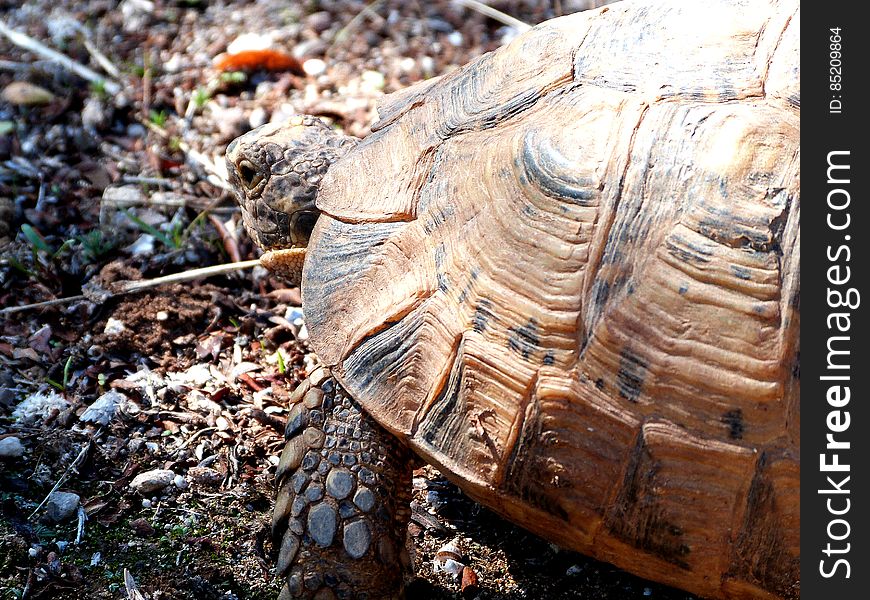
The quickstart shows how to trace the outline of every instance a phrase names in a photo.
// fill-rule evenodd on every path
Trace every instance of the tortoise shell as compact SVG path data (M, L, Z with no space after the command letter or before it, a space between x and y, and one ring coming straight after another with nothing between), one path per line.
M474 498L543 537L642 575L713 598L799 597L799 9L797 0L626 3L544 22L500 49L448 75L386 99L372 134L329 169L316 202L323 215L312 233L301 287L312 346L342 384L381 424L442 470Z

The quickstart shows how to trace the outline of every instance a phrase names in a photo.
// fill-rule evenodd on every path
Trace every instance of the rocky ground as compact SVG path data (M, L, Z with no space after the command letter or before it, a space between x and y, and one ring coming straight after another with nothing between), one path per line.
M260 269L130 291L131 282L256 257L225 184L222 158L227 142L252 127L299 113L317 114L348 133L365 137L381 95L450 70L507 41L518 29L452 1L219 1L151 0L0 2L0 186L0 598L152 598L273 598L277 593L268 528L274 473L288 393L314 364L296 290L287 290ZM687 594L632 577L609 566L557 548L497 518L428 467L415 472L412 536L418 573L408 598L691 598ZM596 3L564 0L552 2L494 1L496 8L530 25ZM44 56L38 48L50 48L95 72L92 82ZM433 559L456 559L457 569L435 572Z

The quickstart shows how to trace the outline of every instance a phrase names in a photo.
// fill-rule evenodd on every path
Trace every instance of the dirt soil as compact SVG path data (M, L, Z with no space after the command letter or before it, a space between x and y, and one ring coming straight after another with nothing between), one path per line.
M288 290L260 269L123 293L126 283L256 257L230 193L224 187L223 153L230 140L255 126L302 113L318 115L349 134L366 136L382 95L451 70L506 42L517 30L453 1L289 1L109 0L0 2L0 22L100 74L91 82L0 35L0 598L149 599L276 598L278 590L269 531L273 479L289 393L314 365L297 290ZM408 598L557 599L644 598L682 600L693 597L558 548L506 522L468 498L428 466L415 472L413 518L408 534L414 545L417 577L408 588ZM595 5L595 1L491 2L500 10L528 24ZM467 582L433 569L434 554L453 542ZM13 307L64 299L56 303L14 312Z

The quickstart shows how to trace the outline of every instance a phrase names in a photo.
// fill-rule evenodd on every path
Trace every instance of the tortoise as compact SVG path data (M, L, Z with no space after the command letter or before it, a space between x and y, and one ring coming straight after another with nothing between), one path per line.
M798 598L799 584L799 8L797 0L621 3L544 22L499 49L449 73L384 98L371 134L360 141L344 137L310 116L250 131L229 146L227 161L251 237L265 249L264 263L300 284L310 342L322 363L292 395L272 526L280 549L277 570L287 581L280 598L398 598L410 563L404 547L412 466L420 459L435 466L475 500L553 543L617 565L629 572L710 598Z

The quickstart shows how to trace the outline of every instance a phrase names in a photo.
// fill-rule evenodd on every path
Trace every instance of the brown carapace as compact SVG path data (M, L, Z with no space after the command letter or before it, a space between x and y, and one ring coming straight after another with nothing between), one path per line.
M322 214L313 230L301 282L310 343L344 389L378 423L487 507L561 546L586 553L637 574L712 598L797 598L799 594L799 115L799 8L797 0L694 2L625 2L543 23L503 47L450 74L386 98L372 133L327 170L315 203Z
M790 2L628 3L550 21L457 72L386 104L374 133L328 171L316 204L324 213L314 231L303 281L303 295L313 347L349 392L385 427L455 480L470 495L527 528L563 546L615 563L638 574L712 597L799 596L799 7Z

